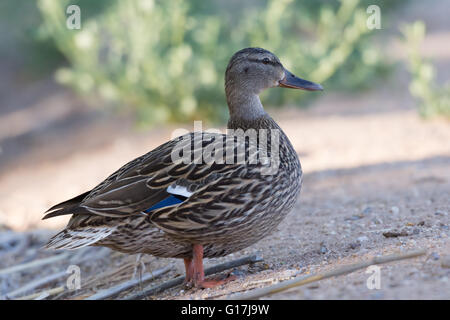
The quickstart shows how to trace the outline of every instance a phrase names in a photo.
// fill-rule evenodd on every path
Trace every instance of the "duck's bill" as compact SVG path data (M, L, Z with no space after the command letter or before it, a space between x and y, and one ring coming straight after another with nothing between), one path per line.
M312 91L319 91L323 90L323 87L319 84L302 79L297 77L290 72L286 70L285 71L285 78L279 81L279 86L282 87L298 89Z

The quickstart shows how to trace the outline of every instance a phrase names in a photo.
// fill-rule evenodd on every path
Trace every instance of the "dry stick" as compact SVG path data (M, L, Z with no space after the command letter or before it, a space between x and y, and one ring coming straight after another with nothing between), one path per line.
M113 278L117 278L121 273L130 268L130 265L133 265L133 263L128 263L121 266L116 269L111 270L113 271L108 271L102 274L102 278L98 278L97 275L94 275L89 278L86 281L83 285L83 287L88 288L99 283L100 282L104 279ZM129 275L127 279L130 279Z
M46 277L28 283L24 286L13 291L7 294L2 298L7 298L11 299L15 298L19 295L27 292L37 288L61 278L67 274L66 270L58 273L50 275ZM7 273L16 272L57 261L65 257L69 257L69 254L60 254L60 255L38 260L34 260L29 263L16 266L3 270ZM96 255L89 254L83 257L76 262L78 263L82 263L88 260L99 259L105 256L109 252L106 250L97 250ZM54 294L62 292L64 290L64 286L63 286L48 290L49 292L55 289L59 289L52 294ZM80 254L70 257L71 261L75 258L80 258ZM47 292L47 290L40 292L36 294L39 295ZM22 299L30 297L26 296L17 298L18 299ZM36 296L33 294L29 296ZM50 293L46 296L52 295Z
M142 282L145 282L150 280L156 278L172 269L171 265L155 271L151 273L144 274L141 279L135 279L129 280L107 289L102 290L93 295L89 296L84 300L99 300L109 298L115 296L121 292L132 288L138 285Z
M254 256L249 256L210 267L205 270L205 274L206 276L220 272L237 267L243 265L264 261L260 256L252 255ZM148 288L141 292L125 297L125 300L132 300L141 299L147 296L155 294L183 283L185 276L181 276L163 283L159 285Z
M73 254L66 252L41 259L35 260L25 263L13 266L0 270L0 276L33 268L53 263L60 260L70 257L71 260L81 257L80 261L84 261L92 259L97 259L104 256L108 251L106 250L97 250L94 255L87 250L77 252L79 254ZM86 257L82 257L81 256L87 252L91 254Z
M56 273L43 278L40 278L36 280L26 284L26 285L15 290L7 294L2 298L9 299L13 299L20 295L31 291L34 289L55 281L67 275L68 274L64 271L62 272Z
M348 274L360 269L373 265L381 264L395 261L417 257L425 254L426 250L420 250L402 254L394 254L385 256L375 257L369 261L350 265L327 272L296 278L279 283L272 286L257 289L247 293L240 294L236 294L226 298L232 300L243 300L256 299L260 297L280 292L295 287L301 286L309 283L336 276Z
M11 267L0 270L0 275L10 274L11 273L21 271L28 269L45 265L61 260L68 257L69 255L68 253L65 253L61 254L37 260L34 260L30 262L13 266Z
M27 300L40 299L63 292L66 288L66 286L61 286L52 289L46 290L32 294L30 295L17 298L17 300Z

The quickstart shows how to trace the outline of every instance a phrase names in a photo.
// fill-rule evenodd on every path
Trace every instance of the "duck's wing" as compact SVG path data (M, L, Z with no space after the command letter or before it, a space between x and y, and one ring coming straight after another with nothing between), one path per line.
M98 215L108 217L124 217L142 212L147 213L165 206L175 206L187 199L199 189L226 174L245 164L227 161L231 164L226 164L227 148L232 148L234 160L239 157L242 152L248 152L248 141L238 141L232 136L219 134L191 133L169 141L148 153L128 163L115 172L91 191L50 208L44 219L56 216L68 214ZM205 155L213 155L215 159L205 159ZM222 157L224 163L216 161ZM239 147L243 142L247 147ZM223 152L217 152L221 147Z

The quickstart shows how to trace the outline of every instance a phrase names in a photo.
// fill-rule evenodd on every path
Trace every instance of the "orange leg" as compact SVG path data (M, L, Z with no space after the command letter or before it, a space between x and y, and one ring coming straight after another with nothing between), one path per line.
M185 279L185 283L189 283L193 281L193 277L194 271L192 260L191 258L185 258L184 261L186 273Z
M233 276L229 277L223 280L210 280L206 281L204 272L203 263L203 246L198 244L194 244L193 247L193 280L195 287L202 288L211 288L220 285L224 284L235 279L237 277Z

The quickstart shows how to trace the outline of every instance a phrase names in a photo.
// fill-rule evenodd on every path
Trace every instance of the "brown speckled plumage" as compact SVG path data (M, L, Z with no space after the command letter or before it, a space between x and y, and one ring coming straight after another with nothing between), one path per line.
M267 129L268 144L258 136L257 140L243 140L232 134L191 133L170 141L125 165L92 190L51 208L45 218L66 214L73 214L67 227L50 240L47 247L72 249L87 245L106 246L118 251L130 253L146 253L161 257L193 258L193 245L203 245L203 257L217 257L226 255L249 246L271 233L292 208L300 192L302 173L300 163L296 153L283 131L263 109L258 96L261 91L269 87L293 85L285 81L288 75L300 80L287 72L273 54L263 49L247 48L236 53L230 61L225 78L227 100L230 110L229 129L256 130ZM173 161L172 154L175 147L181 145L203 150L216 144L228 146L228 141L235 152L234 163L228 163L224 155L215 151L216 161L212 163L194 161L195 156L187 163ZM270 130L279 132L279 164L274 174L264 173L268 166L260 161L255 163L250 161L252 155L258 157L264 154L272 155ZM188 193L181 203L165 206L147 211L171 195L169 188L180 188ZM235 161L242 152L246 155L243 162Z

